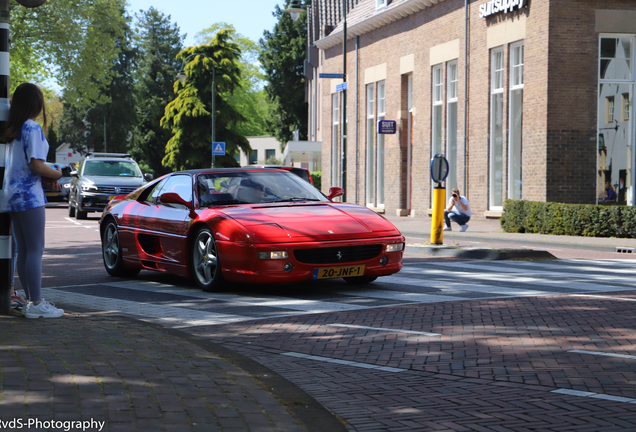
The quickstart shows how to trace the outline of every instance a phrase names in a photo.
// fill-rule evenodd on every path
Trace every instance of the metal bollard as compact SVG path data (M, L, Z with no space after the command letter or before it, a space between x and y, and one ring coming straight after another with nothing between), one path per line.
M433 189L433 198L432 221L430 244L441 245L443 244L444 209L445 207L445 188L438 184L438 186Z

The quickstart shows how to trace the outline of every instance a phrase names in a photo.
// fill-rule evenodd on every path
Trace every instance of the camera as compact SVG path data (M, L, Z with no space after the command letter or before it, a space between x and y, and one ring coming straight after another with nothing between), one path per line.
M457 198L458 197L457 194L452 194L452 197Z

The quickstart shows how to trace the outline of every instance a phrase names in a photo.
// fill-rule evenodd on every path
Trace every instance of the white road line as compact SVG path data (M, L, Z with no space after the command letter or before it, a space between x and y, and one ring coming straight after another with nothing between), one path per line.
M161 324L168 327L181 328L185 327L231 323L258 319L258 318L227 314L214 313L163 305L156 305L139 301L131 301L107 298L77 293L72 293L50 288L42 288L43 293L47 300L95 310L119 312L136 316L144 320Z
M84 226L81 223L76 221L77 220L72 219L69 217L65 217L64 219L76 225Z
M603 299L610 300L629 301L636 302L636 298L627 298L608 296L593 295L583 294L571 294L571 296L584 297L589 297Z
M505 287L476 284L466 284L460 281L456 282L416 278L411 278L403 276L387 276L378 279L378 283L388 283L438 289L453 290L459 292L463 291L485 293L512 296L529 296L554 295L554 291L544 291ZM413 293L414 296L420 295L424 301L429 296L438 297L446 297L440 296ZM465 298L448 296L447 300L460 300ZM405 273L420 273L416 272L406 271ZM408 300L411 301L419 301L417 300Z
M327 326L351 328L370 330L385 332L401 333L422 335L426 336L435 337L439 337L443 335L439 334L433 333L407 330L400 329L382 328L371 327L355 325L343 324L328 324Z
M369 290L357 291L337 291L336 293L340 295L366 297L382 299L395 300L412 303L430 303L465 300L474 300L474 298L456 296L450 296L430 294L403 292L384 290ZM407 285L415 285L415 283L409 283L409 278L387 277L382 277L381 281L389 283ZM405 282L397 282L392 280L394 278ZM419 284L416 286L424 286ZM415 278L413 281L417 281Z
M613 353L609 353L596 351L578 350L570 350L567 352L573 353L586 354L600 356L604 356L621 358L628 359L636 359L636 355L629 355Z
M580 391L568 389L560 389L551 391L551 393L555 393L573 396L587 397L617 402L621 402L633 404L636 404L636 399L629 398L604 394L600 394L591 392Z
M138 281L123 281L123 282L101 283L104 285L129 289L148 292L157 292L204 299L224 301L241 306L250 306L273 307L292 310L309 313L321 313L339 311L367 309L370 306L364 306L333 302L327 302L311 300L297 299L288 297L268 296L257 297L231 294L215 293L206 293L196 289L179 288L172 285L168 285L155 282L145 282L142 284Z
M599 292L628 290L633 288L627 286L615 286L604 284L595 284L596 281L584 282L577 281L557 280L550 278L543 279L539 278L515 276L513 282L532 285L547 286L558 289L570 289L580 291L595 291ZM454 271L450 273L446 270L442 270L414 268L403 268L401 272L413 274L420 274L426 276L446 276L461 279L474 279L492 282L510 282L511 275L488 274L482 273L474 273L459 271ZM599 282L603 280L607 281L621 279L621 278L608 275L598 275ZM586 275L576 275L576 277L587 279L591 279ZM632 278L629 282L636 288ZM553 275L564 276L561 272Z
M326 357L315 356L292 352L286 352L280 354L283 355L298 358L325 362L368 369L378 370L382 371L391 372L404 372L408 370L406 369L395 368L380 366L369 364L343 360L334 359Z

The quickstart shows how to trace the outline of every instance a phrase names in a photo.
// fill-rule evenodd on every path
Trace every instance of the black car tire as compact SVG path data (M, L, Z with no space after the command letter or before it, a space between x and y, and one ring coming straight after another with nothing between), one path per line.
M345 281L351 284L356 285L366 284L371 283L377 279L377 276L363 276L359 277L347 277L343 278Z
M68 216L71 218L75 217L75 209L70 201L69 200L68 211Z
M127 268L124 266L123 259L117 225L112 218L107 221L101 240L102 246L102 256L104 265L106 270L111 276L118 277L134 276L140 272L140 268Z
M221 267L216 246L212 232L209 227L202 227L192 236L190 244L190 252L189 261L191 277L194 281L203 291L210 292L218 291L224 287L224 281L221 271Z
M87 213L86 211L82 211L76 210L76 219L80 220L87 219Z

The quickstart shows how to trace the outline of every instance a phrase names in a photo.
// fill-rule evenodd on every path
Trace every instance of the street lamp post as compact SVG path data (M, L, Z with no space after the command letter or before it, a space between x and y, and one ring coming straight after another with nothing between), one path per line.
M104 129L104 139L103 143L104 147L104 152L107 153L107 134L106 119L106 115L105 110L101 107L97 107L102 110L103 117L104 123L103 125ZM90 122L88 122L88 114L93 108L94 107L90 107L86 112L83 122L86 126L90 125Z
M214 63L212 58L204 54L198 53L193 53L184 59L182 64L181 69L177 77L182 84L184 83L187 78L187 74L185 72L185 66L187 62L191 57L199 55L207 58L211 61L212 65L211 101L211 167L214 168L215 166L215 157L213 148L215 140L215 68Z
M341 186L345 191L342 197L342 201L346 201L346 175L347 159L346 155L347 141L347 80L346 76L347 66L347 0L342 0L343 24L343 74L342 72L343 87L341 101L341 123L340 132L341 154ZM301 0L292 0L285 12L289 13L295 22L305 10L302 6Z

